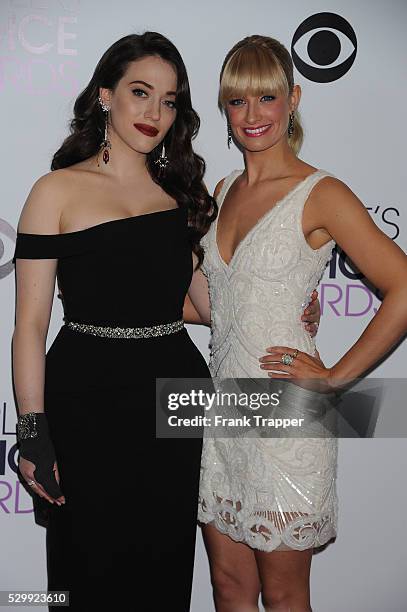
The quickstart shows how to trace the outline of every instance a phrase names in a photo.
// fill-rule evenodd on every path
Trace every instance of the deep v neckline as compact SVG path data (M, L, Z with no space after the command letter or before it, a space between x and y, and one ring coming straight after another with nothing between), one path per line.
M275 204L262 215L259 218L239 242L234 251L231 258L228 263L226 263L220 253L218 242L218 225L221 209L225 199L230 189L238 177L243 174L244 170L239 170L227 186L220 203L217 217L214 224L214 238L217 255L220 261L226 269L230 269L233 264L236 257L241 248L252 234L257 230L264 220L268 218L270 214L286 200L290 197L313 176L321 171L318 169L300 181L281 198L275 202Z

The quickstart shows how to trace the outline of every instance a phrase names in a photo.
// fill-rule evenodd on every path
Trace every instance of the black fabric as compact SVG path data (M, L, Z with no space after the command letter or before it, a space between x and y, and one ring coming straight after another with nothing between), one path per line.
M50 505L47 538L48 590L70 590L71 610L85 612L96 609L188 611L190 602L195 541L201 439L155 439L155 377L210 377L205 361L185 330L166 336L147 339L116 339L95 337L71 330L63 326L46 355L45 409L60 471L61 488L66 498L65 506ZM175 321L182 318L184 298L192 276L192 260L185 210L176 209L106 223L82 231L61 235L54 241L49 237L18 234L15 256L27 258L58 258L58 279L67 320L103 325L136 327Z
M36 418L36 423L37 435L34 437L30 437L19 441L19 455L35 464L34 477L37 482L41 484L49 495L54 498L59 498L62 494L55 477L53 469L55 461L55 452L53 444L49 435L49 431L46 414L42 413L37 413Z

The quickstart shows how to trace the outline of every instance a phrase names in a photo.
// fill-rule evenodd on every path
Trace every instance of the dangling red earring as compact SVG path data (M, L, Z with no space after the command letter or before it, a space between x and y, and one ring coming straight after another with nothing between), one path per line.
M101 144L100 148L103 152L102 158L105 164L107 164L110 158L109 149L111 149L111 143L108 137L108 119L110 107L104 103L100 96L98 99L102 109L105 113L105 126L104 139Z

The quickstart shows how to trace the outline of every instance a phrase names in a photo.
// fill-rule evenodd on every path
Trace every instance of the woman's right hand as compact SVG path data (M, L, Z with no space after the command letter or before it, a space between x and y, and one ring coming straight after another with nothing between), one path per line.
M32 462L20 456L19 459L19 471L24 479L33 491L41 497L46 498L51 504L56 503L60 505L65 503L65 497L62 495L57 498L52 497L46 490L43 485L38 482L35 476L36 465ZM53 474L48 476L54 478L59 486L60 478L57 463L55 460L53 468ZM29 484L30 482L34 482L34 484Z

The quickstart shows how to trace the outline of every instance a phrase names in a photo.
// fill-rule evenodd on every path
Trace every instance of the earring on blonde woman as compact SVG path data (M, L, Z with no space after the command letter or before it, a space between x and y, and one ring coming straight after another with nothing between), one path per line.
M227 145L229 149L232 141L232 132L231 127L229 121L227 124Z
M289 139L292 135L294 131L294 112L291 112L289 116L288 130L288 137Z

